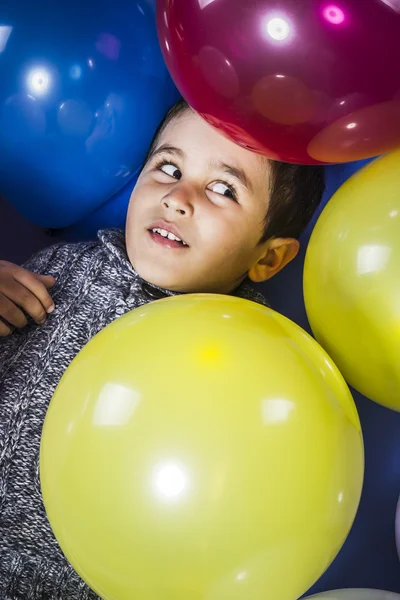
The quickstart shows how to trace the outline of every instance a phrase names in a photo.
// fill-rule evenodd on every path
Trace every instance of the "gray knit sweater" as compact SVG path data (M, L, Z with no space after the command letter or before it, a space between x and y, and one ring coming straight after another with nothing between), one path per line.
M47 519L41 497L38 467L41 432L46 412L53 393L62 375L75 356L96 333L121 315L150 301L174 294L142 281L129 262L126 252L123 232L118 230L104 230L98 234L99 241L56 245L37 254L24 266L34 272L53 275L57 281L51 293L57 307L44 326L39 327L32 323L6 338L0 338L0 600L64 600L93 599L98 598L82 581L65 559L53 535ZM263 297L246 284L236 290L236 295L265 304Z

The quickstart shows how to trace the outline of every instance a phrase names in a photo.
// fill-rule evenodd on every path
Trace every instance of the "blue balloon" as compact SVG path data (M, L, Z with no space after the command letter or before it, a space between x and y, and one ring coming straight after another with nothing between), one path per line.
M99 230L106 228L116 228L125 229L126 218L130 197L140 172L140 167L138 170L124 187L107 202L78 222L61 232L62 238L67 241L73 242L85 240L95 239Z
M0 4L0 192L29 220L43 227L61 228L76 222L106 202L125 185L140 166L155 129L166 110L180 97L168 73L159 48L153 0L98 0L94 3L76 0L60 3L53 0L7 0Z

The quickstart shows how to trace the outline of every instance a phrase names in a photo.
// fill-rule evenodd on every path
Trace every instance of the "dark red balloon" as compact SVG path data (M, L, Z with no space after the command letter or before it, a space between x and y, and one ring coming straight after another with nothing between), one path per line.
M392 150L400 145L400 0L158 0L157 13L159 38L166 63L177 86L184 97L206 120L239 144L272 158L294 163L313 164L344 162L366 158Z

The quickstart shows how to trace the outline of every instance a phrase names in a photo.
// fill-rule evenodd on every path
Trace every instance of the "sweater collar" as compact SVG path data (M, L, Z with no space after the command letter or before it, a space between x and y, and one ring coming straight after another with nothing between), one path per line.
M157 286L142 279L130 262L127 254L124 231L120 229L106 229L98 231L98 238L105 248L116 264L121 274L126 274L130 280L133 278L140 281L142 289L151 300L155 300L171 296L181 295L181 292L175 292ZM257 291L250 285L247 279L232 293L232 295L256 302L268 307L269 305L264 296Z
M98 238L103 245L113 261L116 264L121 275L125 274L130 281L134 280L139 282L145 294L151 300L155 300L171 296L179 295L179 292L175 292L157 286L142 279L129 260L126 249L125 234L123 230L119 229L107 229L98 231Z

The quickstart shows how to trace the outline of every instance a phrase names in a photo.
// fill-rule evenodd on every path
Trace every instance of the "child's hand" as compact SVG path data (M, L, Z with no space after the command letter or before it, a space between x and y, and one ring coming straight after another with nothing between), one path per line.
M55 284L55 279L51 276L37 275L12 263L0 260L0 316L11 325L20 328L24 327L27 323L27 319L21 309L31 316L36 323L41 324L45 322L47 314L54 310L53 300L47 291ZM8 336L12 330L4 323L0 319L0 337Z

